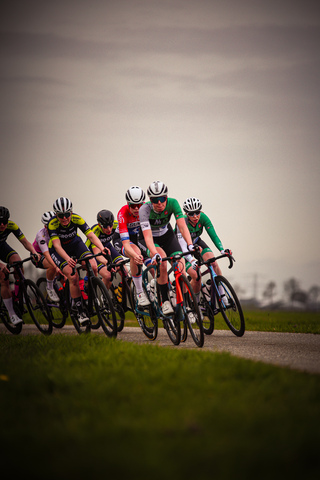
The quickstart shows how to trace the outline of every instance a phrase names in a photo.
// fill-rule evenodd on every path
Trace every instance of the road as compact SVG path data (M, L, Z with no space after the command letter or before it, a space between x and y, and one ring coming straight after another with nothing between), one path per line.
M245 332L244 336L239 338L235 336L228 330L218 330L209 336L205 336L205 340L204 347L198 351L228 352L232 355L256 361L259 361L311 373L320 374L320 335L310 334L277 333L263 332L253 332L249 331ZM146 338L138 327L126 327L118 335L118 340L144 344L159 345L165 347L178 348L197 349L189 334L187 341L178 346L174 346L169 339L164 329L160 328L156 341L152 342ZM66 325L63 329L53 329L53 335L66 334L76 334L74 327ZM34 325L24 325L22 331L21 335L36 334L41 334ZM0 324L0 333L6 333L12 335L5 329L4 325ZM104 335L101 329L91 332Z

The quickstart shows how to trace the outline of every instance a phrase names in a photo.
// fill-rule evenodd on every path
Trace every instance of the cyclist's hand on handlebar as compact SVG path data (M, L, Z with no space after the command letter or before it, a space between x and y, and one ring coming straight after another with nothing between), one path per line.
M133 257L134 263L138 265L142 265L143 263L143 256L138 254L135 254Z
M194 271L195 269L195 271L199 268L198 264L198 261L195 259L194 258L191 262L191 265Z
M230 249L226 249L224 250L223 250L219 253L223 254L232 255L232 251Z
M190 244L186 247L189 249L187 250L191 252L195 251L195 246L192 244Z
M159 253L157 253L152 257L151 262L152 264L156 264L158 262L160 263L162 259Z
M68 262L67 260L68 265L72 268L76 268L75 267L77 263L73 258L69 257Z

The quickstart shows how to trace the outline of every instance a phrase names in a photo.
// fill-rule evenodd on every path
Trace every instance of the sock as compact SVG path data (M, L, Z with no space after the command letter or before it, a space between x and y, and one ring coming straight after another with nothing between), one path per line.
M220 285L219 284L218 289L221 297L222 296L226 293L225 292L222 286Z
M73 305L77 308L79 313L82 313L83 309L82 308L82 304L81 297L78 297L73 299Z
M47 278L47 288L51 290L53 290L54 286L53 288L53 280L48 280Z
M13 306L13 302L12 297L11 297L7 299L3 299L4 304L8 312L10 317L15 314L15 312Z
M162 300L163 303L168 300L168 287L167 283L165 284L158 284L159 286L160 291Z
M138 276L134 276L132 277L134 284L136 288L136 291L138 294L142 292L143 291L142 282L142 275Z

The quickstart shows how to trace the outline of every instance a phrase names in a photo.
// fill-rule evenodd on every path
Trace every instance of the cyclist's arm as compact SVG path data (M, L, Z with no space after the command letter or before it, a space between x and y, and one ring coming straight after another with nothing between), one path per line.
M105 265L107 264L107 259L103 256L102 255L97 257L96 256L96 260ZM91 244L92 251L94 255L100 253L100 249L93 244ZM108 248L109 253L110 255L110 251Z
M152 230L150 229L143 229L143 234L145 242L147 247L150 252L150 257L152 258L158 253L154 243L152 232Z
M35 249L33 245L28 241L26 237L22 237L24 238L20 239L21 244L23 245L25 249L29 251L29 252L38 256L38 254Z
M98 248L102 252L104 251L104 247L103 245L97 236L91 230L87 233L87 237L92 243L93 244L92 247L94 246Z
M183 218L177 218L176 221L178 227L184 240L186 241L187 245L189 245L193 244L189 230L185 222L185 219Z
M224 249L223 245L214 228L209 218L202 211L202 218L203 224L210 238L216 247L220 252L224 250Z
M186 240L183 237L177 224L176 229L176 235L178 239L182 252L184 253L188 251L187 244ZM185 259L191 263L192 259L193 261L193 257L190 253L190 255L185 256Z

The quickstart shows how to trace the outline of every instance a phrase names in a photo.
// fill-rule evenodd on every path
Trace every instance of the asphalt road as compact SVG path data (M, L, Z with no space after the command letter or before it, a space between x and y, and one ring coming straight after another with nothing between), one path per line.
M234 335L228 330L218 330L209 336L205 336L204 347L198 351L228 352L232 355L245 358L256 361L260 361L312 373L320 374L320 335L310 334L277 333L261 332L245 332L244 336L239 338ZM134 342L140 344L148 344L181 349L182 348L197 349L189 334L187 341L175 347L171 342L163 328L160 328L157 339L153 342L147 339L142 332L139 327L126 327L118 335L117 339L120 341ZM53 329L53 335L70 334L77 334L73 326L66 326L61 329ZM34 325L24 325L21 333L22 335L35 334L41 334ZM11 335L1 323L0 326L0 333L6 333ZM101 329L92 332L92 334L104 334Z

